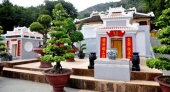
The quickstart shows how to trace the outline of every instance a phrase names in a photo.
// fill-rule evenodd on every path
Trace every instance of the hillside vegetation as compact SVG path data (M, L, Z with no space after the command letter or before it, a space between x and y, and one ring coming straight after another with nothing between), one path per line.
M93 11L100 11L98 12L102 11L105 11L109 9L109 7L120 7L121 6L127 9L127 8L136 7L137 11L140 12L145 12L145 6L143 2L141 1L143 0L122 0L118 2L110 2L98 4L90 7L84 10L79 12L79 14L78 18L82 18L90 16L90 15L92 12Z

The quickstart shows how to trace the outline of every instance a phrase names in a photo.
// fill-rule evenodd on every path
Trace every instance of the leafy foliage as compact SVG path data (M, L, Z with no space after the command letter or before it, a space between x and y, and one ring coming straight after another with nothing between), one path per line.
M80 48L79 52L82 53L83 53L83 52L86 48L86 44L80 44Z
M4 57L8 55L7 51L6 53L5 50L7 49L5 45L5 42L2 42L3 39L1 35L3 33L2 26L0 26L0 41L1 39L0 46L0 58Z
M166 9L162 11L162 15L160 15L157 22L156 21L156 25L162 27L167 27L165 26L170 25L170 15L169 17L170 13L170 8Z
M80 31L76 31L76 25L73 20L72 18L67 18L65 22L67 24L63 26L67 29L66 30L67 33L70 37L71 41L72 42L68 44L71 44L72 47L74 47L74 43L77 42L84 40L84 36L83 35Z
M65 60L65 59L74 57L74 55L75 54L66 52L66 50L70 50L71 48L72 47L68 44L62 45L60 44L66 43L70 43L71 41L69 35L68 36L67 31L64 25L67 25L65 21L66 19L65 14L66 16L66 12L62 6L61 2L60 4L59 2L55 7L52 12L53 12L54 19L53 21L53 25L55 25L51 27L52 30L56 30L52 32L50 32L51 39L48 39L46 43L47 43L47 46L44 50L43 48L43 52L47 54L46 56L42 56L41 59L42 61L51 62L56 62L56 66L55 64L54 69L51 70L52 73L62 73L62 67L60 63L60 62Z
M42 34L44 39L43 40L43 47L46 47L46 41L48 37L47 38L47 34L49 31L50 23L52 22L52 18L48 15L43 15L39 16L37 20L39 22L34 22L30 25L30 29L31 31L35 31L41 34Z
M146 65L151 68L154 68L164 70L170 70L170 59L163 57L159 57L155 59L149 59L146 61Z
M148 11L153 11L155 15L155 19L157 19L161 14L162 16L162 12L160 12L168 8L169 6L170 8L170 1L168 0L142 0L144 5L145 5L145 9L148 13Z
M169 16L170 12L170 8L166 9L162 12L162 14L159 18L157 24L158 25L163 27L157 34L157 39L158 37L159 41L163 46L160 47L156 46L153 47L153 51L156 53L166 54L170 54L170 23L169 18L170 18ZM170 70L170 59L163 57L159 57L155 59L148 59L146 62L147 66L151 68L154 68L164 70Z
M72 3L68 2L64 0L50 1L52 0L45 0L45 6L46 10L50 11L49 14L51 16L53 16L52 12L51 12L54 8L55 5L59 3L61 3L66 12L65 18L66 16L66 18L71 17L73 19L77 18L78 13L77 12L77 11Z

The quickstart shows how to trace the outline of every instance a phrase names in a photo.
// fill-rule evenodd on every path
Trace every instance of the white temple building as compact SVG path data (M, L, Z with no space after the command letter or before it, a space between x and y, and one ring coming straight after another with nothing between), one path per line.
M122 7L118 7L114 8L110 8L105 12L93 12L90 17L85 18L80 20L76 20L77 24L81 22L85 23L84 24L81 31L84 35L86 41L82 42L87 44L87 50L84 52L88 53L92 52L96 52L98 57L101 58L107 58L107 57L106 53L107 49L115 48L118 50L118 54L117 58L127 58L132 59L132 53L135 52L139 52L140 57L152 57L151 51L150 36L150 18L154 16L153 12L151 12L147 14L142 13L138 13L134 7L129 9L125 9Z

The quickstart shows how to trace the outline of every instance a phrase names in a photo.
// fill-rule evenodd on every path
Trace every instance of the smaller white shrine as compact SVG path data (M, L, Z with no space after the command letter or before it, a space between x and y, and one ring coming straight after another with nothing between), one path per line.
M31 32L29 28L23 27L17 27L12 31L7 31L7 34L4 35L5 39L6 37L6 45L8 49L9 47L9 51L7 48L6 52L8 52L12 54L14 60L18 59L22 60L20 59L29 59L33 58L38 57L38 54L32 51L33 47L37 47L39 46L39 42L42 42L43 38L44 37L40 34L36 32Z

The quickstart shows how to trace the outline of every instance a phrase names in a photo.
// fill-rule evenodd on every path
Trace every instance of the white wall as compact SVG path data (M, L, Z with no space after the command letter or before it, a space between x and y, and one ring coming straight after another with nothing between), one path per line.
M138 33L137 31L136 38L136 51L140 53L138 54L141 56L146 56L146 47L145 36L145 32L143 31L139 31Z
M97 24L95 25L83 25L81 32L83 33L85 39L86 38L96 38L96 28L99 26L101 26L101 24Z

